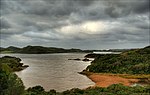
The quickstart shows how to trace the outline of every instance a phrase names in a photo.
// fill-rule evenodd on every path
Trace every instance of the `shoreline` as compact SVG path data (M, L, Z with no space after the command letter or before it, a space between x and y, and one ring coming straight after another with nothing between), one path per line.
M144 86L150 84L150 74L146 75L134 75L124 74L120 74L104 73L94 73L83 70L82 72L79 72L79 74L85 75L91 80L95 83L95 85L91 87L107 87L113 84L122 84L126 86L132 86L137 85Z

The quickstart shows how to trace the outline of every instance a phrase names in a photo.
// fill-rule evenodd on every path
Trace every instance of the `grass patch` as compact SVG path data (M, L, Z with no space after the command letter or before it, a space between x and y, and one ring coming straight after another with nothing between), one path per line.
M15 53L12 51L1 51L0 53L2 54L9 53Z

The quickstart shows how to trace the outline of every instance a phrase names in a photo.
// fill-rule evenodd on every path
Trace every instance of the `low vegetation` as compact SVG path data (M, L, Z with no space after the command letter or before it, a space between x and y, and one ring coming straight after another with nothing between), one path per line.
M76 88L70 89L72 90L68 90L61 92L56 92L55 90L51 90L46 92L47 91L44 91L43 87L39 86L34 87L27 89L27 91L25 95L149 95L150 91L150 86L142 87L141 86L131 87L124 86L121 84L114 84L106 88L98 87L92 88L94 87L90 87L84 90Z
M21 63L21 59L16 57L7 56L3 56L5 57L0 58L0 64L4 64L8 65L11 70L14 71L19 71L24 69L28 67L28 65L23 65L23 63Z
M0 64L0 95L23 95L25 91L24 88L25 88L22 81L21 80L17 75L13 73L11 69L7 64L1 63Z
M108 54L98 55L95 59L91 64L91 65L88 66L86 70L91 72L98 73L107 73L124 74L150 74L150 46L146 47L142 49L139 49L127 51L120 54Z
M25 88L22 81L21 80L13 71L20 70L21 67L23 67L23 64L21 63L21 59L19 58L7 56L0 58L0 95L149 95L150 93L150 85L144 86L137 86L131 87L125 86L121 84L114 84L109 86L105 88L99 87L90 87L86 89L81 89L75 88L61 92L57 92L56 90L45 91L43 87L39 86L32 87L25 90ZM119 55L114 55L110 54L106 55L101 55L95 58L95 59L90 66L88 66L87 70L91 72L95 72L100 73L98 72L105 73L118 73L123 74L121 73L128 74L150 74L150 46L149 46L142 49L133 50L126 52L124 52Z

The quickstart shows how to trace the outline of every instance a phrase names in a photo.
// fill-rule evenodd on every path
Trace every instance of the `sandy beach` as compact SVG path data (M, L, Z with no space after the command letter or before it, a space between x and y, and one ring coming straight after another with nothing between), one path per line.
M140 80L138 79L131 79L123 78L118 76L114 76L107 74L93 74L95 73L88 75L88 79L89 77L94 83L95 81L95 86L102 87L108 87L109 85L116 84L120 83L124 85L129 86L133 84L138 82Z
M150 80L149 81L150 75L135 75L123 74L119 74L103 73L94 73L86 71L81 72L79 73L85 75L95 83L95 84L94 88L95 86L102 87L107 87L113 84L118 84L120 83L126 86L130 86L136 83L141 84L145 85L143 84L149 84ZM144 79L143 83L141 81L141 79Z

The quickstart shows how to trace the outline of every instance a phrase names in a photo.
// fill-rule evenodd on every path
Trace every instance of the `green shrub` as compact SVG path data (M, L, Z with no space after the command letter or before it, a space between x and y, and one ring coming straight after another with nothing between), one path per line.
M22 95L24 92L24 88L25 88L23 84L23 83L19 77L18 79L18 76L10 71L10 69L8 65L6 64L0 64L0 95Z

